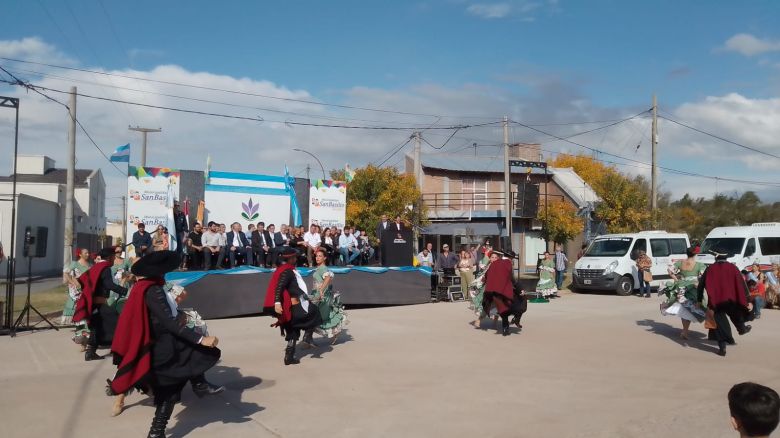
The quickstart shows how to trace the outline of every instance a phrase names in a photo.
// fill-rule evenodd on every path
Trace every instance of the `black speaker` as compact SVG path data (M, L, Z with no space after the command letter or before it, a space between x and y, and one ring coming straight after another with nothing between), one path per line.
M28 226L25 229L23 252L23 256L26 257L42 258L46 257L48 234L48 227L37 227L33 228Z
M517 197L515 202L516 216L523 218L536 218L538 213L539 184L522 183L518 185Z
M505 250L510 250L512 245L511 244L511 238L508 236L501 236L500 239L500 248L498 249Z

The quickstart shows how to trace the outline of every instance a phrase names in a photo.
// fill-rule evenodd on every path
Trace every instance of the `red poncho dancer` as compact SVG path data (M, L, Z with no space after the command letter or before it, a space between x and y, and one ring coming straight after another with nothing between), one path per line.
M509 314L514 316L512 323L516 324L521 329L520 318L527 308L527 302L523 296L515 293L514 281L512 271L512 263L510 259L500 257L504 255L514 256L510 251L508 254L500 251L493 251L490 256L491 262L485 274L485 284L483 302L483 309L485 309L485 314L489 314L491 305L495 305L498 312L502 320L502 332L503 336L509 336Z
M751 326L745 324L745 319L748 313L747 300L749 292L744 279L737 267L727 261L728 255L716 250L716 262L708 267L703 274L698 287L700 302L703 298L703 292L706 288L709 309L713 311L716 324L715 337L718 342L719 348L718 354L722 356L726 355L726 345L735 343L728 320L731 319L739 334L743 335L751 330Z
M283 335L287 341L284 359L285 365L296 364L300 362L295 356L296 344L300 336L300 331L305 330L304 341L312 345L313 330L321 324L321 316L317 307L309 302L306 292L306 286L299 273L295 270L294 261L299 254L295 249L287 247L279 254L284 263L276 269L268 286L263 309L276 315L277 321L272 327L280 327Z

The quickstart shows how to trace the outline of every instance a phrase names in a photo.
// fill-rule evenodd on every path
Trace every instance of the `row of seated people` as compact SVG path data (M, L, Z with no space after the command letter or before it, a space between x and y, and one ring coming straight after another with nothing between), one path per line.
M304 227L290 227L282 223L280 231L276 232L274 224L270 224L266 229L264 222L259 222L256 226L250 225L248 233L243 233L240 223L232 223L230 232L225 232L225 225L209 221L208 228L204 231L202 225L196 223L187 240L187 266L190 270L197 269L211 270L246 265L265 267L274 267L279 264L279 254L284 247L293 247L299 251L298 266L314 266L313 256L318 246L322 246L328 250L329 265L347 265L362 264L367 265L373 263L375 251L366 237L354 232L354 227L346 227L333 233L335 229L325 228L321 234L319 225L312 225L309 232L304 233Z

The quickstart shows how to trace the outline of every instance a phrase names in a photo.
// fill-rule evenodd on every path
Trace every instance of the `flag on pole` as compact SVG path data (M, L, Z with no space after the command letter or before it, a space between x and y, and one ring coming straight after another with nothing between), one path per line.
M129 163L130 159L130 143L117 147L110 157L110 162L125 162Z
M209 177L211 165L211 159L210 154L207 155L206 168L204 174L206 184L209 184L210 176Z
M294 178L290 177L288 168L285 163L285 181L290 197L291 209L293 221L293 226L303 225L302 216L298 204L296 194L294 188Z
M349 164L345 164L345 178L346 182L350 183L353 179L355 174L355 172L351 169Z
M167 188L166 209L167 210L166 227L168 229L169 241L169 250L175 251L177 247L177 243L176 238L172 237L176 235L176 231L175 220L173 211L174 201L175 203L173 192L173 184L169 183Z

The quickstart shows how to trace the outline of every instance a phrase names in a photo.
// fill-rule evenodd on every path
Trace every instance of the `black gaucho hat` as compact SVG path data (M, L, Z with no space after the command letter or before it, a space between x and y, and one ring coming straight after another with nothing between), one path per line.
M101 258L101 259L105 260L110 257L115 256L116 247L114 246L108 246L110 247L105 247L101 249L98 253L98 254Z
M180 257L176 252L167 250L151 252L151 254L144 256L132 265L131 272L138 276L150 278L163 277L165 274L174 270L178 267L181 261Z
M295 257L299 255L299 252L295 249L291 247L287 246L286 246L279 252L279 256L283 258L290 258Z
M493 253L497 253L499 256L503 256L509 258L516 259L519 257L518 256L514 251L510 250L494 250L496 249L492 250Z

